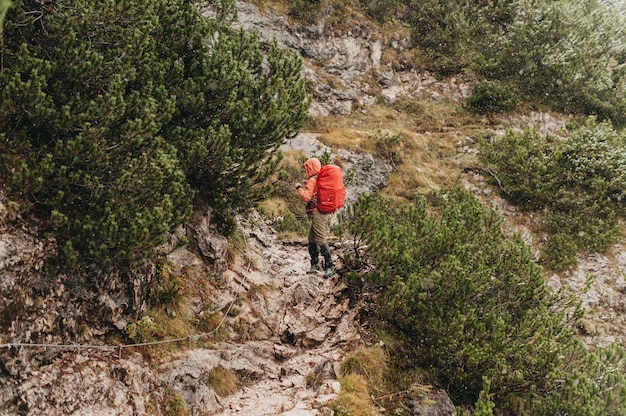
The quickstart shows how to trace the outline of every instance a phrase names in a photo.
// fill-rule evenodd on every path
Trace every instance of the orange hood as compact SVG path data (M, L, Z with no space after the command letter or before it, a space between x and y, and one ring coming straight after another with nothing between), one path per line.
M304 166L307 178L309 178L314 175L315 175L320 171L321 167L321 163L319 159L317 158L309 158L304 164Z

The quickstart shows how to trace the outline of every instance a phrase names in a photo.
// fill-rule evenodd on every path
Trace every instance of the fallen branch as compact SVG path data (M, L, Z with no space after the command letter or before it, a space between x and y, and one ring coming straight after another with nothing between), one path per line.
M486 168L478 166L463 166L462 171L466 173L469 172L475 172L481 174L486 174L492 177L497 183L498 188L505 194L508 196L512 195L505 189L497 175L495 171L490 168Z

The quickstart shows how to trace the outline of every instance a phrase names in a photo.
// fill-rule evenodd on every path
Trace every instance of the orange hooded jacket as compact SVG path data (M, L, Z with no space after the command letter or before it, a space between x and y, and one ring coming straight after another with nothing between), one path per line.
M299 195L302 201L308 204L312 199L314 200L317 196L317 175L321 168L321 163L319 159L315 158L309 158L304 164L307 180L303 182L306 187L297 189ZM311 207L307 206L307 210L317 208L314 206Z

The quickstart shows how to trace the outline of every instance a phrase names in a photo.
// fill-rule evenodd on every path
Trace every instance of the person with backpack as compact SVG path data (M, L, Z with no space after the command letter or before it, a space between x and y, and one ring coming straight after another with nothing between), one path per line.
M320 160L314 157L309 159L303 164L307 178L304 184L298 183L296 189L302 201L307 204L306 209L308 215L311 220L311 225L308 236L308 250L311 257L310 263L311 267L306 274L312 274L320 270L319 259L320 250L324 260L325 271L324 278L328 278L335 273L335 267L332 261L330 250L326 238L331 214L343 205L345 198L345 187L343 187L343 179L340 168L335 165L326 165L322 167Z

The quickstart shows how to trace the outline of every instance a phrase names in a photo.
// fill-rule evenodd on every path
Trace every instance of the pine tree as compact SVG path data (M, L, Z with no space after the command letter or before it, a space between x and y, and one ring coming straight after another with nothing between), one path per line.
M82 0L62 0L52 3L20 0L9 10L5 24L0 73L0 178L8 184L6 196L21 201L24 210L40 217L56 239L70 264L95 262L106 265L124 264L145 258L167 233L187 218L194 196L199 196L227 217L249 206L261 194L262 183L278 158L277 147L286 135L294 134L303 120L307 106L298 58L271 44L266 46L255 36L230 28L228 17L235 8L229 0L218 2L216 19L202 18L196 6L184 0L119 1L98 3Z
M308 106L302 74L302 64L297 55L279 47L275 42L261 42L256 35L223 26L218 37L213 39L206 54L202 56L195 54L190 76L186 77L186 82L173 85L171 90L184 99L180 103L166 134L181 151L189 181L200 196L215 206L226 221L234 214L249 207L268 192L265 181L275 168L280 155L277 151L284 138L294 135L301 126Z
M364 243L368 246L367 256L374 270L365 276L367 283L381 286L379 317L407 344L404 359L435 374L438 382L446 387L457 404L474 405L483 389L483 377L489 379L494 403L502 406L510 395L529 396L532 385L543 389L551 371L561 365L561 355L572 343L575 324L581 315L575 304L568 306L569 299L552 294L545 284L540 267L533 262L529 247L517 236L508 239L502 230L502 219L494 210L486 209L468 192L453 188L431 196L434 214L428 210L424 198L418 197L409 205L374 196L361 199L348 218L352 229L362 230Z

